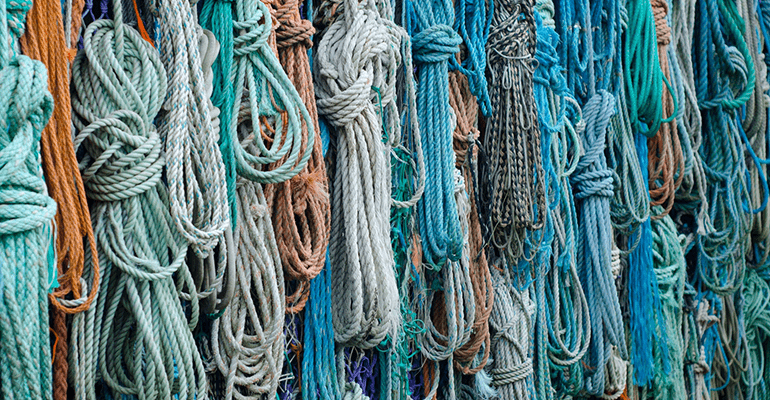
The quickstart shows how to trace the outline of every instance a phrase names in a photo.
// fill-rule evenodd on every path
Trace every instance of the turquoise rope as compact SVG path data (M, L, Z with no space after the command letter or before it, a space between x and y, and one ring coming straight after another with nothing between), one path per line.
M487 2L483 0L455 0L455 14L454 29L462 37L467 53L466 57L460 63L453 56L450 60L450 69L458 70L467 77L471 93L476 97L482 114L487 117L491 116L492 109L486 77L486 44L490 26L492 14L493 2Z
M25 17L32 5L31 1L0 1L0 211L0 317L0 352L4 360L0 363L0 399L52 399L51 355L49 340L48 309L49 274L57 259L49 252L54 240L52 221L57 208L55 202L48 196L42 174L39 146L42 131L53 111L53 99L48 89L47 71L42 63L19 54L14 45L23 33Z
M454 129L448 95L448 73L449 61L458 51L462 40L450 25L455 22L454 8L450 0L406 1L407 31L412 35L412 49L418 77L417 106L418 118L422 136L422 145L425 156L426 176L425 191L418 204L419 226L424 258L428 265L436 269L442 268L446 262L460 260L463 244L463 235L459 222L457 207L454 197L454 153L452 145L452 133Z

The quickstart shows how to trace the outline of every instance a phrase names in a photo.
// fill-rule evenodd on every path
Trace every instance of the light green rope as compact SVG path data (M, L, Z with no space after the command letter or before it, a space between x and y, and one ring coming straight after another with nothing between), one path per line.
M195 291L194 282L184 262L188 244L174 225L169 209L169 199L161 178L165 161L161 153L161 140L152 123L166 95L166 76L158 54L135 30L123 24L121 0L114 2L114 20L105 19L93 22L83 36L84 49L78 53L73 65L73 120L77 133L74 144L81 157L80 168L91 205L91 213L103 274L98 296L90 310L74 317L70 354L71 381L75 383L76 399L96 399L95 386L100 377L113 395L134 395L141 399L169 399L178 393L178 399L201 400L206 398L207 384L202 361L188 327L196 325L198 320L187 321L179 299L180 293ZM198 305L196 295L191 297L192 316L197 315Z
M0 399L51 399L51 357L49 341L48 310L49 271L54 270L56 258L51 247L54 241L51 221L56 211L56 204L48 195L43 181L39 145L41 133L53 110L53 100L47 88L47 73L44 64L17 53L15 44L23 32L25 15L32 5L30 1L0 1L0 356Z

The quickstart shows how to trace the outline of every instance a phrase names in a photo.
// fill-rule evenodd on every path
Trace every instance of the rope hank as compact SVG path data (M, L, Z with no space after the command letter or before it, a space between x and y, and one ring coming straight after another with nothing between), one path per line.
M606 134L610 119L615 110L615 98L606 91L598 91L583 108L583 113L586 123L586 128L581 138L585 153L579 161L575 172L570 179L576 191L575 200L578 200L579 226L577 247L578 251L577 259L581 284L585 290L591 318L592 341L584 360L587 366L585 373L585 390L592 394L601 396L605 391L605 370L614 357L611 348L617 348L621 357L626 359L626 346L617 293L610 268L612 235L609 217L609 200L613 195L612 185L613 179L612 172L607 169L604 154Z
M278 26L276 32L279 59L295 88L304 88L298 92L309 113L312 126L302 125L302 144L307 147L308 135L314 135L312 153L305 170L287 182L266 186L267 203L271 204L276 238L287 278L299 281L296 293L287 296L288 312L301 312L309 294L310 282L323 268L329 239L330 219L330 202L328 184L322 151L322 142L319 135L315 97L307 50L312 46L311 36L314 32L310 21L300 19L298 0L277 0L274 4Z
M24 21L32 2L0 2L0 173L0 204L3 211L0 221L0 317L0 348L7 359L0 367L0 397L9 399L18 398L51 399L51 360L47 305L47 296L52 283L55 262L53 229L51 222L56 212L56 203L48 196L42 176L41 159L38 149L42 131L53 111L53 99L47 88L47 73L43 64L19 54L15 44L24 31Z
M168 91L160 117L159 133L164 142L164 151L166 158L166 172L172 216L176 227L190 244L190 248L196 255L190 259L190 266L194 274L208 276L216 274L216 282L206 282L210 287L200 288L196 295L201 299L216 295L221 287L224 271L234 271L233 254L229 254L224 241L224 232L229 229L230 218L226 199L225 174L215 132L211 120L211 106L202 70L202 60L199 41L204 35L199 25L187 23L196 18L188 2L180 0L164 0L159 3L159 51L168 76ZM229 300L225 298L217 304L213 298L204 302L204 312L211 313L224 308ZM215 260L214 250L221 242L223 246Z
M395 106L396 70L401 61L398 50L402 42L392 23L380 17L371 1L357 5L350 1L345 3L344 13L324 31L318 44L314 68L318 111L334 126L333 141L336 145L332 175L332 216L330 258L332 269L332 312L336 342L341 346L368 349L380 344L388 334L394 338L401 324L392 250L389 244L390 176L389 156L390 145L382 141L389 132L401 131ZM389 110L386 117L381 110Z
M161 152L161 140L152 123L165 97L167 82L161 61L154 49L135 31L122 22L122 4L117 0L113 10L115 20L103 19L90 24L84 35L84 50L79 52L73 65L73 118L77 132L75 148L82 156L80 165L87 194L92 203L92 222L95 227L98 251L103 262L103 280L94 307L74 317L70 361L76 399L96 399L95 385L100 378L113 395L132 395L147 399L167 399L173 395L189 399L206 399L207 385L202 362L189 329L197 324L197 320L188 321L180 304L179 293L194 289L193 280L184 262L188 244L173 227L168 195L160 180L164 162ZM194 317L198 305L194 298L191 304Z
M425 191L418 204L419 228L425 262L435 269L440 269L449 261L457 261L461 256L463 245L460 221L454 196L454 172L455 158L451 143L456 119L451 110L447 86L449 61L459 49L462 40L450 25L455 22L454 8L449 0L408 2L406 13L406 24L412 38L412 52L416 66L418 86L417 95L417 110L423 148L425 153Z
M531 259L531 255L525 255L523 247L523 230L537 230L543 228L545 211L545 180L543 170L539 128L533 93L533 78L537 37L534 16L534 3L527 1L499 0L495 1L487 49L492 84L491 93L493 115L490 119L484 140L484 151L487 156L486 169L481 173L485 180L482 185L490 190L482 197L488 199L488 222L494 253L489 257L505 257L510 265L522 258Z
M239 245L236 263L238 274L234 299L221 316L214 321L211 332L212 340L211 346L215 364L226 382L224 399L246 399L261 395L276 398L283 357L284 345L283 331L285 306L283 273L268 211L268 207L260 185L240 178L238 188L238 227L234 240Z

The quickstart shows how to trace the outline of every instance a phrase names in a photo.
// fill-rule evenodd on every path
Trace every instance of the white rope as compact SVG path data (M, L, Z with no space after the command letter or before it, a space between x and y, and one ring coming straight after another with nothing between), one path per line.
M204 263L208 275L216 273L216 282L207 282L209 287L200 289L199 298L207 297L220 287L225 266L229 258L224 241L224 235L230 224L230 211L227 198L224 166L218 143L218 132L212 123L210 94L211 90L204 79L202 64L204 57L208 63L218 46L208 46L213 36L206 36L196 22L197 18L188 0L159 0L160 17L158 21L160 30L159 51L168 76L168 93L163 109L159 130L164 142L167 162L166 171L172 214L176 227L190 243L198 259L209 259L198 263ZM213 251L219 243L223 245L215 261ZM202 44L207 46L203 52L198 48ZM218 308L222 308L227 304L220 304Z
M318 111L334 126L336 139L332 184L332 221L330 254L333 290L332 295L335 339L340 345L370 348L380 344L389 333L393 338L401 325L398 293L395 279L394 262L390 241L390 146L383 143L383 116L377 113L382 109L393 109L395 101L396 71L400 61L399 51L401 40L380 17L370 1L364 1L359 8L351 1L347 1L344 16L336 21L324 32L317 49L314 70ZM396 113L391 113L386 128L389 133L400 129Z
M215 320L212 329L212 353L218 370L225 378L225 399L250 399L260 394L275 399L282 367L284 338L283 334L285 301L283 273L266 201L260 185L239 177L237 191L238 219L235 240L238 244L237 269L237 284L234 298L221 317Z
M491 372L492 379L492 386L496 388L501 399L522 400L529 398L528 388L532 386L533 372L533 362L531 356L531 337L533 329L533 318L536 306L530 297L528 289L519 290L515 288L507 270L501 272L496 268L491 268L493 284L495 291L495 300L489 322L494 331L494 335L491 342L494 359Z

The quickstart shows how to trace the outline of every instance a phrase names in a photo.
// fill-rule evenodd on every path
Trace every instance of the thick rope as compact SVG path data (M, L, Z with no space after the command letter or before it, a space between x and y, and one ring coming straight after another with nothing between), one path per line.
M289 78L297 89L308 111L313 125L311 129L303 123L301 140L306 147L308 134L314 135L312 154L305 170L287 182L266 186L265 193L272 208L272 219L283 265L288 279L299 280L297 292L287 296L287 311L298 312L302 310L309 294L309 281L317 275L323 267L329 238L330 221L330 202L328 184L322 153L322 144L320 139L312 77L307 51L312 45L311 37L314 32L310 21L299 18L299 0L276 0L273 5L278 23L276 34L279 58Z
M179 292L194 290L193 280L184 262L188 243L176 231L169 209L169 198L160 179L165 160L161 155L161 141L152 124L165 96L166 76L158 54L136 31L123 24L120 1L114 4L114 20L101 20L90 24L84 36L84 50L80 51L73 64L73 105L76 130L75 148L82 150L81 169L88 196L92 201L92 222L96 228L97 248L103 262L104 277L97 300L92 308L74 318L70 354L71 376L77 399L96 399L96 381L101 379L113 395L132 395L147 399L166 399L175 393L181 398L206 399L207 385L203 365L189 329L198 321L188 321L180 303ZM194 317L199 304L194 299L191 304Z
M392 23L384 19L373 9L374 3L366 2L360 5L347 1L343 14L324 31L318 45L314 65L318 110L334 126L335 146L332 186L332 218L330 256L332 268L332 312L336 341L340 346L375 347L389 334L394 337L401 324L390 237L389 211L391 198L389 156L390 146L382 141L390 132L401 131L397 113L381 114L383 110L395 110L395 72L400 62L399 52L401 40Z
M3 211L0 221L0 318L0 348L6 360L0 366L0 398L51 399L51 352L49 343L48 304L47 296L51 287L55 265L54 241L52 220L56 212L56 203L48 195L42 175L41 157L38 151L41 132L53 112L53 99L47 88L47 73L43 64L19 53L15 43L23 33L26 14L32 6L31 2L1 2L0 7L0 178L0 201Z
M211 120L211 105L203 76L199 40L204 35L199 25L188 22L198 20L188 2L181 0L163 0L158 4L160 16L158 22L159 34L158 48L168 76L168 93L161 112L159 130L164 143L164 149L167 161L166 174L171 205L171 211L176 227L189 242L197 260L190 258L190 265L196 275L202 274L206 277L216 273L216 282L205 281L207 287L201 287L196 295L201 299L217 295L222 286L222 281L225 271L229 272L227 279L233 279L234 249L228 249L224 239L225 231L229 229L230 217L226 198L225 175L221 154L216 143L217 138ZM227 297L216 305L213 297L205 302L204 311L208 313L223 309L227 304ZM218 258L214 254L214 249L221 244Z
M261 395L275 399L282 367L284 345L283 334L285 305L283 276L278 248L274 237L267 204L260 185L241 178L238 185L238 221L234 241L238 243L237 270L237 283L234 299L221 316L214 321L211 333L213 358L220 373L225 377L225 399L247 399Z

